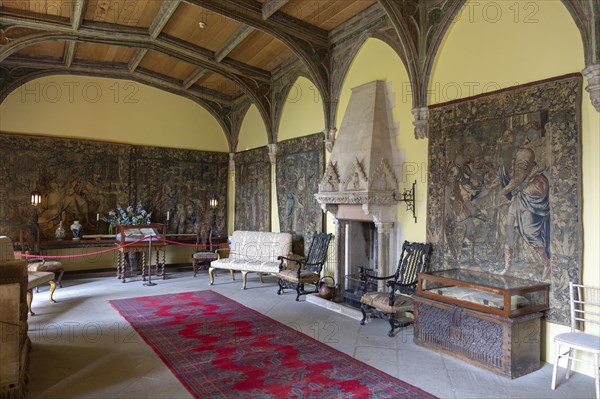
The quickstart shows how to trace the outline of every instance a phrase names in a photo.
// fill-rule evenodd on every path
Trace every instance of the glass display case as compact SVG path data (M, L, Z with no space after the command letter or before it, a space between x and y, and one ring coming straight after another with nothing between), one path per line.
M418 292L419 296L468 308L488 313L500 315L506 317L515 317L548 309L549 303L549 284L530 280L464 269L450 269L419 274Z

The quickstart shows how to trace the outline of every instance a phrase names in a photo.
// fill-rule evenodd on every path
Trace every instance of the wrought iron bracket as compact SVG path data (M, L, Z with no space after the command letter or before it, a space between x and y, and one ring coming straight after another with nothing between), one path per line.
M395 190L392 194L392 196L395 201L402 202L406 202L407 211L411 211L416 224L417 222L415 203L416 180L412 183L412 189L405 189L399 198Z

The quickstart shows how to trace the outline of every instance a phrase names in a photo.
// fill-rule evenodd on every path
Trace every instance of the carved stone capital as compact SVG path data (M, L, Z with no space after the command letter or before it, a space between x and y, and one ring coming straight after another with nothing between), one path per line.
M588 82L588 84L585 89L589 93L592 104L597 111L600 112L600 64L594 64L586 67L582 72Z
M415 108L411 110L412 114L413 114L414 118L413 124L415 128L414 133L415 131L415 138L418 139L424 138L428 138L428 107L422 107L420 108Z
M268 154L271 165L275 165L276 161L277 148L277 144L267 144L269 153Z
M324 140L326 149L330 154L332 151L335 140L335 134L337 130L338 129L324 129L323 132L325 136Z
M235 173L235 153L229 153L229 162L228 169L229 173Z

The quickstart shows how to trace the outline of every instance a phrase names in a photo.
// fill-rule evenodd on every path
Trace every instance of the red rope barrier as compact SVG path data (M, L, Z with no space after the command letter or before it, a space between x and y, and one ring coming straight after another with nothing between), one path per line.
M112 248L108 249L84 254L72 255L39 255L25 254L21 253L16 255L22 258L45 259L69 259L99 255L115 251L118 251L122 249L139 243L144 241L148 241L149 237L153 241L163 241L171 244L192 247L219 247L226 246L226 243L220 244L191 244L164 239L153 236L146 236L135 241Z

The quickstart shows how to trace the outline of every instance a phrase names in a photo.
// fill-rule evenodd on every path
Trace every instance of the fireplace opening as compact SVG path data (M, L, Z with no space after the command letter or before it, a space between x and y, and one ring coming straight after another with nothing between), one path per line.
M378 263L378 239L377 230L373 222L357 221L347 221L346 250L346 258L344 296L344 303L354 307L360 307L360 297L361 297L359 268L373 269L373 274L377 275ZM376 284L367 288L370 290L376 289Z

